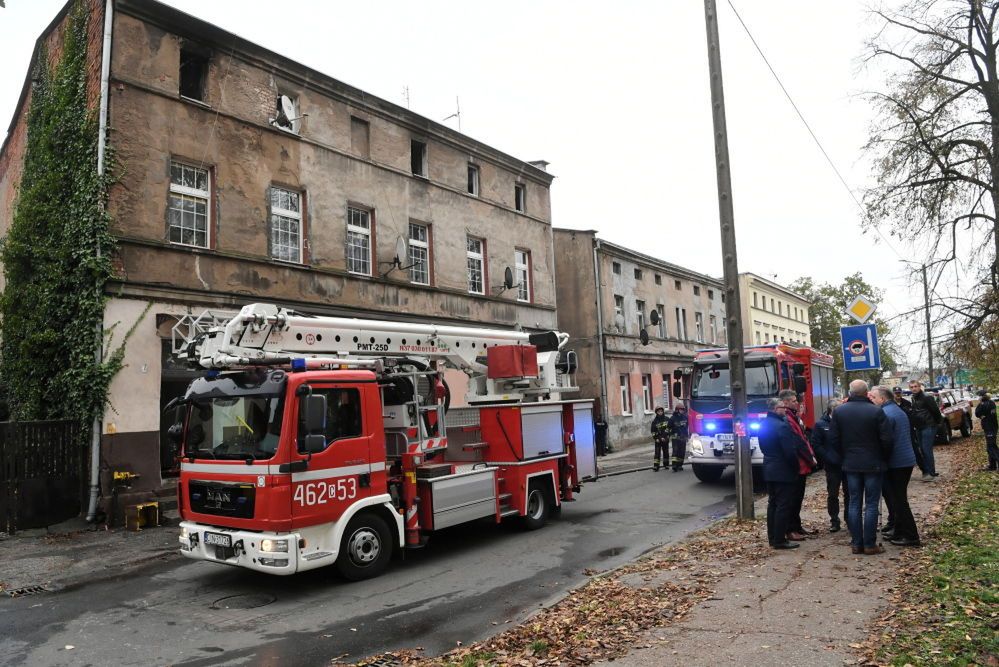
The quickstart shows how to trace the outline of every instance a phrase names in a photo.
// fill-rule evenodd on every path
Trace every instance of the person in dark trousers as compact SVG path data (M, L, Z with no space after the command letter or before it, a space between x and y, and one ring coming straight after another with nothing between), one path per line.
M912 395L911 401L913 407L912 416L915 427L920 431L920 443L924 464L922 481L931 481L939 475L936 470L933 449L937 431L943 418L934 398L925 392L922 383L913 380L909 385Z
M684 404L680 403L675 406L673 414L669 417L669 432L672 444L672 455L670 460L673 472L677 472L681 471L684 463L686 452L686 445L688 437L688 419L686 409Z
M997 447L997 432L999 432L999 421L997 417L996 404L990 398L989 394L984 390L979 393L981 400L975 411L975 417L980 419L982 428L985 434L986 446L988 457L988 470L999 470L999 447Z
M893 530L885 534L891 543L898 546L920 546L920 538L907 496L907 489L916 460L912 446L911 429L908 417L895 402L892 393L887 387L878 386L871 389L871 400L882 409L890 424L893 440L893 445L885 474L885 489Z
M651 431L654 442L654 457L653 470L658 471L662 461L669 454L669 421L665 414L664 408L660 406L655 409L655 416L651 425Z
M845 478L842 469L842 458L838 451L832 448L828 440L828 434L831 423L831 412L843 402L838 399L832 399L822 417L816 422L811 435L811 443L817 459L825 471L827 494L827 510L830 517L830 525L829 532L834 533L841 531L839 494L842 488L843 500L843 522L846 522L846 512L849 502L849 494Z
M763 478L767 486L768 495L767 518L768 541L771 547L777 549L793 549L801 546L787 539L788 525L795 495L795 485L798 480L798 457L795 436L784 419L785 407L778 398L770 398L767 404L768 412L760 427L758 439L760 448L764 456L763 469Z
M854 554L876 554L885 552L883 546L877 543L877 525L883 477L894 443L890 424L884 412L868 398L868 384L862 380L855 380L850 383L848 399L832 413L829 440L831 446L841 453L849 490L847 522L851 535L851 546Z
M796 450L798 457L799 476L795 484L794 497L790 516L788 540L799 541L806 539L806 535L815 535L817 531L804 529L801 519L801 510L805 494L807 476L816 470L817 464L811 446L804 430L804 426L798 415L799 404L796 391L791 390L782 390L778 396L785 408L784 418L795 437Z
M921 446L921 440L919 432L914 423L913 408L911 401L903 397L902 387L894 387L893 392L894 401L898 406L906 415L909 421L912 438L912 445L916 460L916 464L919 468L921 473L925 473L925 468Z

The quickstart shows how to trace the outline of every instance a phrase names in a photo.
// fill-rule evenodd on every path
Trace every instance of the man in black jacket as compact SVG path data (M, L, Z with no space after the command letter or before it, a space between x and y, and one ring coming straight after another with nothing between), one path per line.
M842 458L838 451L832 448L828 440L828 434L831 423L831 412L843 402L838 399L832 399L822 417L816 422L811 435L811 443L815 454L825 472L827 491L827 511L830 517L830 527L829 532L835 533L841 530L839 494L842 488L844 523L847 508L849 504L849 493L842 467Z
M841 454L849 491L847 522L850 530L853 553L877 554L885 551L877 541L877 525L883 475L893 447L893 437L890 425L883 411L867 397L869 389L867 383L861 380L855 380L850 383L849 399L832 413L829 435L829 445Z
M798 548L798 544L788 541L787 534L798 475L798 458L796 449L795 436L784 420L785 406L776 398L770 398L767 404L768 412L760 427L759 436L759 446L764 455L763 476L768 488L768 500L767 517L768 539L770 546L777 549L789 549Z
M975 416L981 420L981 425L985 435L988 458L988 470L999 470L999 448L997 448L997 432L999 432L999 420L997 420L997 412L996 405L990 398L986 391L979 392L981 400L975 411Z
M917 465L924 475L926 471L923 459L920 434L914 423L913 407L911 402L903 396L902 387L896 386L893 390L894 401L906 415L909 420L912 440L912 445L916 458Z
M913 380L909 385L912 395L911 401L913 406L911 416L915 427L920 431L920 443L923 456L924 468L923 481L931 481L938 476L935 466L933 448L939 426L942 420L942 415L934 398L925 392L922 383Z

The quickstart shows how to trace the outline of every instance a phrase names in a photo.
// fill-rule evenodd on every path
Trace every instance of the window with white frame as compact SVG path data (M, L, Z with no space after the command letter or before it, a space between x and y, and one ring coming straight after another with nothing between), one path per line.
M531 260L529 251L520 249L515 249L515 277L517 289L517 300L525 302L531 301L531 285L530 278Z
M470 163L467 168L467 192L475 196L479 195L479 167Z
M663 304L657 304L656 308L658 315L659 319L658 328L659 337L665 339L667 336L667 332L664 313L664 308L665 308Z
M636 303L636 308L638 317L638 321L639 333L644 329L646 324L645 317L645 301L637 300Z
M624 297L620 295L614 295L615 307L615 318L619 318L623 319L624 313Z
M169 242L197 247L206 248L210 247L210 235L209 214L211 199L211 180L209 170L177 162L171 162L171 175L168 210L169 230Z
M300 263L302 259L303 237L302 228L301 193L273 186L270 189L271 251L272 258L284 261Z
M409 222L409 241L408 260L411 282L415 284L430 285L430 262L429 229L427 225Z
M480 239L469 236L466 240L467 274L468 284L468 292L476 294L484 294L484 268L485 254L484 241Z
M678 306L679 307L675 307L675 311L677 327L677 337L681 340L688 340L686 313L685 309Z
M755 341L757 345L761 345L761 333L759 330L755 331Z
M364 275L371 275L372 262L371 253L371 212L357 207L349 206L347 214L347 232L346 243L347 267L349 272Z
M695 327L696 341L701 342L705 342L704 333L704 329L703 314L700 312L695 312Z
M622 415L631 415L632 411L631 399L629 381L629 374L620 374L619 378L620 384L620 391L622 411Z
M709 339L711 343L717 343L717 319L715 315L709 315Z
M642 374L643 402L644 412L647 414L651 414L654 409L653 403L652 382L651 375L647 374Z

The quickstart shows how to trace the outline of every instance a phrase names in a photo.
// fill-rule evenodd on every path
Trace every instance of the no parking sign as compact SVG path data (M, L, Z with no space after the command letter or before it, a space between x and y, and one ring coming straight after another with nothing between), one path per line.
M881 365L876 327L873 323L853 326L841 327L841 349L843 353L844 365L844 371L854 371L880 369Z

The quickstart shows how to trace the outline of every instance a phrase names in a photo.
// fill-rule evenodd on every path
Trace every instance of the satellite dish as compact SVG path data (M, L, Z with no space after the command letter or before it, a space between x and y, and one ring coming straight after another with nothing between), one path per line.
M278 108L277 117L273 120L276 125L289 129L293 129L293 121L298 120L294 101L288 95L280 95L278 99Z
M395 246L395 257L396 263L401 265L403 261L403 258L407 256L407 243L400 235L397 239Z
M508 265L504 272L504 289L510 289L514 287L514 277L512 269Z
M649 322L654 326L658 325L660 321L660 318L658 310L654 309L650 311Z
M642 345L649 345L649 335L646 329L642 329L639 334L640 340Z

